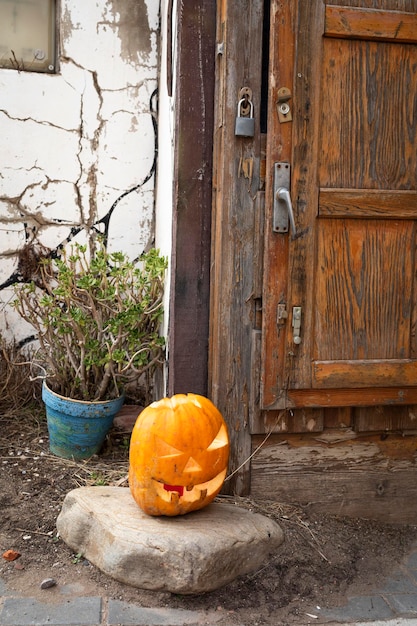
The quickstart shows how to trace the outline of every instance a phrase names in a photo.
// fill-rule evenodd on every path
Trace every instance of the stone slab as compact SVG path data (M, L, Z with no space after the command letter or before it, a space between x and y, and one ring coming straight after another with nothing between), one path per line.
M407 567L411 570L417 570L417 551L415 550L413 550L413 551L409 556L406 563Z
M343 623L337 622L327 623L327 626L417 626L417 620L414 618L396 618L391 620L381 620L361 622L355 622Z
M271 519L230 504L214 503L205 508L186 515L174 517L151 517L142 512L134 500L128 488L96 486L76 488L67 494L57 521L57 529L61 537L76 553L80 553L102 571L115 579L139 588L168 591L181 594L194 594L213 590L226 584L241 575L258 570L272 553L276 552L284 538L281 528Z
M395 614L381 596L376 595L372 596L361 596L350 598L347 606L321 610L321 616L337 622L339 622L348 618L353 622L364 619L371 620L382 620L392 618Z
M7 587L5 583L1 578L0 581L0 598L1 596L12 595L10 594L9 593Z
M164 608L146 608L121 601L115 600L109 600L108 613L108 622L109 626L118 626L122 624L126 626L193 626L197 624L203 624L205 625L214 624L222 618L222 616L213 612L198 611Z
M6 598L0 613L0 624L6 626L65 626L69 625L74 626L94 626L101 623L101 598L95 597L81 597L66 602L62 604L48 604L42 603L32 598Z
M384 584L382 588L382 592L384 595L389 594L401 594L408 593L412 594L417 595L417 587L416 580L410 575L405 571L398 569L393 572L388 580Z
M390 604L397 613L407 613L417 615L417 593L412 594L408 593L401 594L400 592L396 594L390 595L386 594L386 598Z

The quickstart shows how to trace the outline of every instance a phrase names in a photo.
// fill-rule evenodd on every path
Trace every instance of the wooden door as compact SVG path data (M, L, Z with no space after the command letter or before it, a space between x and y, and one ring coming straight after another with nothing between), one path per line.
M271 6L270 84L268 126L262 348L262 378L261 407L268 410L304 407L333 407L417 403L417 344L416 340L417 304L416 264L417 186L417 0L273 0ZM288 232L279 224L274 233L274 196L282 186L282 169L290 174L289 189L293 208L295 232L289 219ZM280 191L280 215L286 198ZM277 107L284 104L283 113L280 120Z

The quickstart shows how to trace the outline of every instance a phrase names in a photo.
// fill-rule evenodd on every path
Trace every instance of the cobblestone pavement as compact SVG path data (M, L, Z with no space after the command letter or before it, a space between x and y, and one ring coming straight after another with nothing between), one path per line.
M391 572L381 589L375 589L371 595L359 595L350 597L346 605L332 609L310 611L313 616L310 623L320 623L365 626L417 626L417 541L401 564Z
M202 626L216 623L220 619L217 611L196 611L162 608L147 608L113 599L97 597L82 597L68 598L63 594L62 601L53 604L40 602L33 598L20 596L8 590L6 585L0 578L0 626ZM390 575L381 589L376 589L369 595L350 597L346 605L332 609L311 608L306 615L306 626L310 624L321 624L347 626L417 626L417 541L402 563ZM253 624L242 622L240 626L251 626ZM278 623L275 626L286 626Z

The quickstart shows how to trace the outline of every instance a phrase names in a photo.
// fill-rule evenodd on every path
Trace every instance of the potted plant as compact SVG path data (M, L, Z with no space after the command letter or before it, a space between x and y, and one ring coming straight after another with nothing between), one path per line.
M43 379L42 397L46 406L51 451L59 456L78 459L87 458L99 450L116 414L123 404L126 386L136 383L146 373L153 372L164 356L164 341L159 332L162 310L163 283L167 262L155 248L141 256L138 264L131 262L123 252L108 252L103 239L95 239L89 247L75 243L69 250L63 249L60 256L42 255L39 260L39 269L31 282L15 286L16 298L12 304L23 319L33 326L39 345L34 362L41 366Z

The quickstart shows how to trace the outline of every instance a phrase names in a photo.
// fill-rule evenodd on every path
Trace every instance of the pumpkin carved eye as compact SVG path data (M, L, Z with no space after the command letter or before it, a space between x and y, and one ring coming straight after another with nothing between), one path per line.
M132 433L130 452L129 483L132 494L139 506L147 513L153 515L176 515L200 508L210 503L220 490L226 475L229 451L229 440L226 426L220 413L207 398L191 394L185 395L179 394L152 404L140 414Z
M212 450L216 450L227 445L228 445L228 436L225 424L222 424L218 433L210 445L207 449L208 452Z

